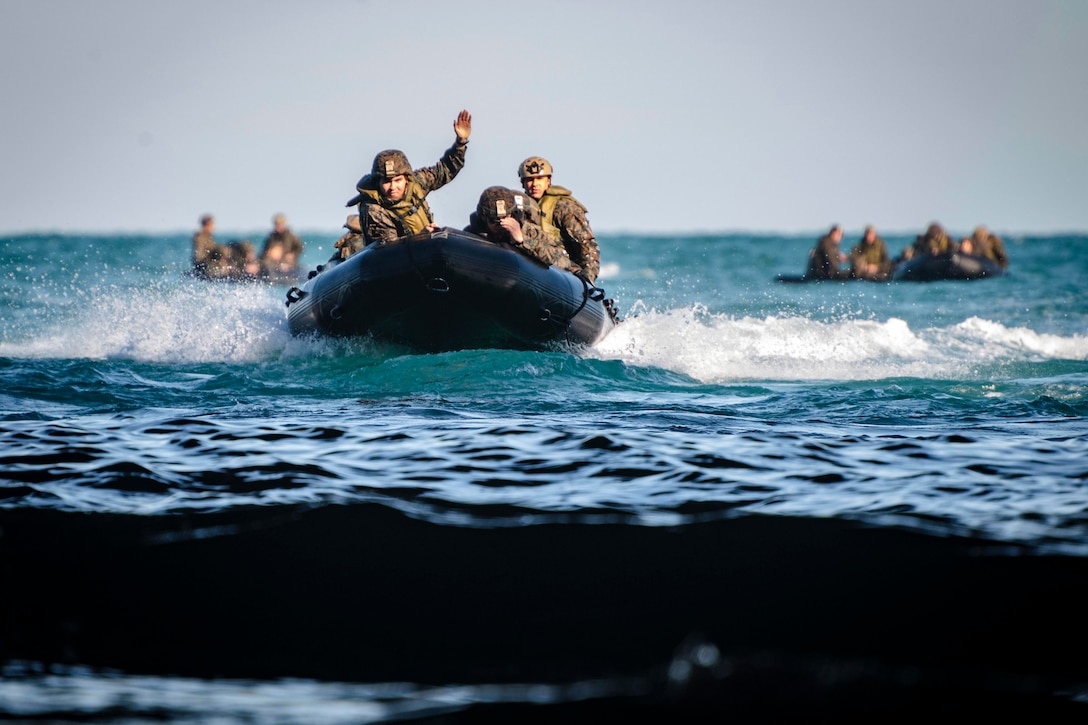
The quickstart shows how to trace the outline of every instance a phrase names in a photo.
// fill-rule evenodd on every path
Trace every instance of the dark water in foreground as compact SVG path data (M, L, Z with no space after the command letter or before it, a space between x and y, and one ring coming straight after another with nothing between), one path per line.
M543 722L643 717L662 722L826 716L837 720L937 713L1083 721L1088 709L1088 636L1083 625L1088 562L1088 237L1007 238L1013 269L1005 278L965 283L776 285L775 274L800 272L811 239L785 236L604 237L605 285L628 319L594 350L533 353L484 350L423 356L371 342L293 339L287 334L282 287L204 284L184 278L188 236L38 236L0 240L0 657L0 718L60 722ZM308 263L326 258L333 236L309 235Z

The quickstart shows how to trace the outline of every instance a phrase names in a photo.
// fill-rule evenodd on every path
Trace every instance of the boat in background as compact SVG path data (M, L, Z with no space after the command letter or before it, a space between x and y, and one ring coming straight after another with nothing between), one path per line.
M270 269L261 263L256 253L254 244L246 239L240 239L217 245L213 255L205 265L195 265L185 272L186 276L210 282L245 283L262 283L274 285L296 285L305 280L305 272L298 267Z
M886 279L870 280L850 276L834 279L811 278L804 275L778 274L775 281L783 283L834 282L871 281L882 282L892 281L899 282L968 281L1002 276L1006 272L999 264L983 256L966 254L958 252L937 255L923 254L904 260L899 260L894 265L891 273Z
M891 281L902 281L925 282L947 280L976 280L1002 276L1006 271L995 262L983 256L965 254L958 251L936 255L926 254L918 255L895 265L891 277Z
M612 300L606 300L604 291L578 276L540 263L508 246L465 232L443 227L386 244L373 244L343 261L333 260L319 268L301 288L295 286L287 292L288 326L293 335L370 336L430 352L477 348L542 349L564 346L590 346L602 340L618 322Z

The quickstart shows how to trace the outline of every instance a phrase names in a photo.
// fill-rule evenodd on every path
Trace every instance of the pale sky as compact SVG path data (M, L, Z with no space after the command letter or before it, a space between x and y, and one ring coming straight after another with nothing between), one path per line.
M295 229L337 231L350 210L343 207L378 150L400 147L416 168L434 164L454 139L452 122L463 107L474 115L466 169L428 199L440 224L463 227L483 188L497 183L517 188L516 165L528 155L545 155L555 167L554 183L566 186L587 206L596 232L811 231L839 221L851 231L871 222L887 232L919 231L932 220L963 233L980 223L1007 232L1088 231L1088 0L727 0L491 2L322 0L0 0L0 233L35 231L146 232L191 231L202 213L215 213L220 230L266 230L274 213L284 212Z

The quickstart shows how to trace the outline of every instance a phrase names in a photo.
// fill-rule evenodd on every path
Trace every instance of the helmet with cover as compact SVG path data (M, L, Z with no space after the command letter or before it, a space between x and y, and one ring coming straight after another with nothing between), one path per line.
M523 161L519 166L518 172L520 179L524 179L544 176L551 177L553 172L551 164L546 159L536 156L531 156Z
M372 168L372 173L383 181L387 181L397 176L410 174L412 170L405 154L401 150L389 149L381 152L375 156Z
M497 222L503 218L511 215L522 208L522 204L519 204L519 199L522 195L502 186L492 186L484 190L481 195L477 207L477 215L485 222Z

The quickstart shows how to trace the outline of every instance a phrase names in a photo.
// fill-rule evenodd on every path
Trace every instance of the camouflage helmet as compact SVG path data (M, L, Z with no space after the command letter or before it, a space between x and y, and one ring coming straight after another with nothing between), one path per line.
M405 155L401 150L389 149L381 152L375 156L372 168L372 174L383 180L388 180L400 175L407 175L413 172Z
M502 186L492 186L484 190L481 195L477 207L477 214L484 222L494 222L512 214L518 208L522 207L523 202L519 204L518 197L522 195Z
M519 166L518 172L521 179L546 176L551 177L553 172L551 164L544 158L536 156L531 156L523 161Z

